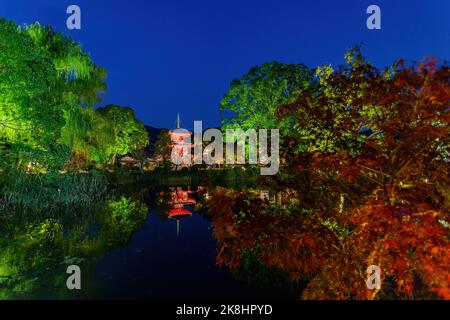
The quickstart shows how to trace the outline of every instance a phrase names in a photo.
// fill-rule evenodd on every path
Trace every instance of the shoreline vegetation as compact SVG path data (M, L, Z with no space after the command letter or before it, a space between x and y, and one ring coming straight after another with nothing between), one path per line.
M155 128L147 127L136 118L132 108L113 105L97 107L101 101L101 95L106 89L106 70L96 65L79 45L66 36L38 23L20 26L12 22L0 18L0 67L0 83L4 89L0 95L0 203L0 212L33 211L40 212L74 208L85 208L106 200L113 189L121 185L151 183L157 185L166 185L171 183L194 184L234 180L249 176L256 182L252 168L247 171L229 168L220 172L216 170L209 172L196 168L185 168L176 172L170 163L171 141L167 130L160 130L155 142L150 140L149 136L155 137Z
M232 186L239 188L248 185L256 185L259 177L258 168L244 169L240 167L218 170L195 170L172 171L163 170L147 171L143 173L138 170L132 170L119 167L112 172L95 170L84 173L46 174L35 174L29 175L13 170L0 175L0 216L5 216L9 212L25 211L38 213L60 211L72 212L82 210L106 201L110 195L121 189L131 186L136 187L140 186L145 187L185 186L216 185Z

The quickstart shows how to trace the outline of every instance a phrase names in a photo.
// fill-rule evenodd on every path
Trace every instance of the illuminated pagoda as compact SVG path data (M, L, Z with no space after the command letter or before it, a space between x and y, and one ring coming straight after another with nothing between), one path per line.
M177 130L170 130L168 133L169 137L170 137L172 142L171 147L172 149L176 144L179 148L179 152L178 153L179 157L181 157L186 156L182 153L186 151L184 150L189 150L189 157L192 157L191 153L190 149L191 150L193 146L191 143L187 143L185 142L186 138L191 137L192 133L187 130L181 128L180 125L180 116L178 112L177 117L177 124L176 129L179 129ZM191 166L190 164L180 164L182 165L177 165L177 169L178 169Z

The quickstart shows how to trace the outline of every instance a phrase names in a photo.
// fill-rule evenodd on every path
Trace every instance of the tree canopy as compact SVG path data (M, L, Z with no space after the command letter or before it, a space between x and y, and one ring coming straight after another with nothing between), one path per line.
M302 299L440 298L449 299L450 274L447 267L450 263L449 220L449 179L448 171L450 76L448 65L429 58L408 67L402 60L382 71L369 64L357 49L346 54L346 64L334 69L327 67L317 69L318 87L313 90L305 90L294 102L277 107L277 119L292 119L302 134L289 136L283 140L284 151L281 171L290 178L277 177L279 190L290 200L285 206L273 206L248 191L238 191L219 189L212 192L208 206L215 235L219 244L217 262L236 269L246 252L253 252L270 267L280 268L288 273L292 280L308 278ZM380 266L383 285L381 289L369 290L366 285L367 269L371 265Z
M38 23L26 26L18 26L12 22L0 18L0 150L3 165L7 163L22 168L29 167L30 163L38 164L48 170L62 169L70 157L78 166L82 163L100 163L113 162L115 157L142 148L148 144L148 136L143 124L137 120L132 109L118 106L107 106L95 111L94 106L101 101L101 94L106 88L106 71L95 64L81 46L66 36Z
M115 140L112 150L113 155L124 155L133 151L141 149L148 145L149 141L148 133L144 126L135 116L133 109L126 107L122 107L115 105L109 105L97 109L97 112L104 118L109 121Z
M229 91L224 96L220 104L219 110L222 111L232 112L234 116L229 119L223 119L223 127L228 128L239 127L245 130L249 129L270 128L284 128L275 117L275 111L278 106L292 102L301 95L304 90L313 86L313 74L309 68L303 64L285 64L277 62L271 62L250 69L248 73L243 76L239 79L235 79L231 82ZM288 129L288 123L284 126Z

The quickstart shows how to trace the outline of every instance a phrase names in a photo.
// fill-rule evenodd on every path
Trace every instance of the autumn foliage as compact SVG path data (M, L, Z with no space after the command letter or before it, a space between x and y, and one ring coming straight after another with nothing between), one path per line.
M295 103L278 107L277 117L281 121L292 121L292 135L282 137L282 175L270 182L275 189L289 196L288 203L276 206L260 199L250 192L215 190L208 204L216 237L219 243L217 263L237 268L244 251L256 251L267 265L285 270L293 281L307 274L311 279L300 297L307 299L450 298L449 154L450 68L430 57L410 67L400 60L393 66L380 71L366 62L357 49L347 55L347 64L338 69L320 68L316 70L316 83L303 92ZM378 265L382 269L382 290L368 290L366 284L368 265Z

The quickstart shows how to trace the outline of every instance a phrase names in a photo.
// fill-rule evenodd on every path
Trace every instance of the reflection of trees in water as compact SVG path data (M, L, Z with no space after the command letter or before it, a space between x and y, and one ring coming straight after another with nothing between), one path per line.
M358 219L367 219L366 215L341 215L338 210L328 212L312 211L300 207L298 201L293 201L289 206L270 203L255 190L238 191L220 188L211 191L207 202L208 214L211 218L214 236L218 242L216 262L231 269L238 280L252 284L256 287L264 283L275 284L286 279L275 276L281 269L294 283L293 288L298 288L297 297L308 299L342 299L367 298L366 275L367 262L374 253L365 237L368 233L366 229L367 223L359 225ZM414 279L414 298L437 299L429 278L420 273L424 261L432 261L433 256L425 254L429 248L428 242L414 244L415 252L409 252L411 244L406 240L404 252L383 246L381 253L385 268L396 276L386 275L379 297L385 299L405 299L404 288L398 286L398 278ZM381 230L387 229L389 233L392 226L384 221L380 213L377 218L382 222L373 219L369 222ZM442 234L435 232L416 235L437 244ZM433 231L435 227L431 219L418 220L424 229ZM403 224L400 234L407 234L411 230L407 224ZM407 265L418 271L404 271ZM351 217L353 224L345 223ZM441 279L442 275L438 273L437 278ZM397 244L391 240L392 246Z
M228 267L236 280L242 285L261 297L298 299L300 293L305 287L311 277L301 272L302 268L307 268L316 264L313 251L319 243L308 243L312 246L300 255L295 255L295 243L292 247L293 241L303 241L308 242L312 238L311 233L317 231L313 229L308 231L310 224L304 219L300 219L291 212L297 209L295 205L278 207L277 194L271 190L265 189L255 189L237 190L217 188L206 193L207 200L206 205L213 229L213 235L218 241L218 247L216 261L219 265L224 265Z
M68 298L74 296L87 298L86 294L92 294L93 290L89 290L85 287L93 285L90 281L81 281L85 286L84 290L74 292L67 290L65 284L67 276L66 271L67 266L73 264L82 265L82 277L87 278L95 264L93 259L101 256L109 249L127 244L131 239L132 234L144 223L148 212L147 206L139 201L129 198L121 197L115 200L110 200L94 214L81 217L76 223L68 223L55 218L36 219L36 221L10 226L11 230L10 235L0 239L0 295L0 299L17 298Z
M268 267L266 263L262 261L258 254L258 250L254 249L253 251L246 251L242 253L242 258L238 267L231 270L233 277L244 287L261 298L282 299L298 299L298 293L303 290L307 282L307 278L296 281L292 281L286 272L280 268L272 267Z

